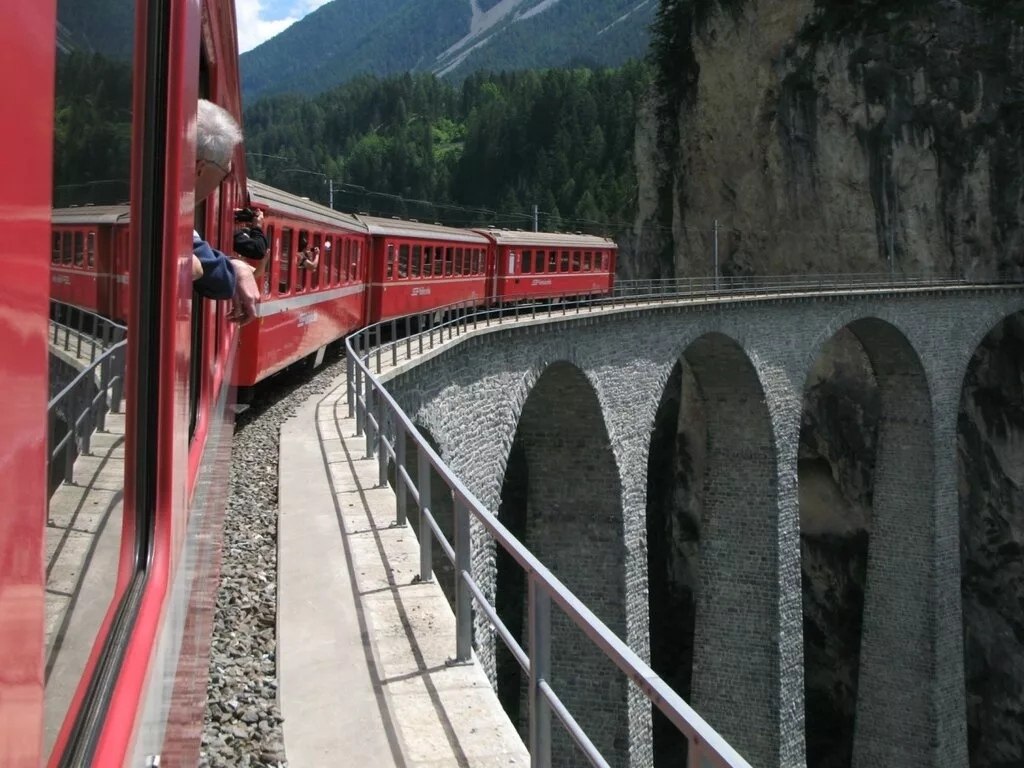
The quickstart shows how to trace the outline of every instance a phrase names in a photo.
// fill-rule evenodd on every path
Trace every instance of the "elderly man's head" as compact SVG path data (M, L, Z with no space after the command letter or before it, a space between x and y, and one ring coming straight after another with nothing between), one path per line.
M196 178L196 202L203 200L213 192L230 172L235 149L242 141L243 136L240 127L230 113L209 101L202 99L198 102L197 133Z

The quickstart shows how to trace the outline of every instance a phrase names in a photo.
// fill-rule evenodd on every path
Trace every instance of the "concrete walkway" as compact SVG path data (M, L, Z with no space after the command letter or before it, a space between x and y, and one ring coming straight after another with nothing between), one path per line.
M442 766L528 766L529 756L478 664L448 666L455 649L455 620L447 601L437 583L413 583L418 573L418 547L410 527L395 527L395 497L389 487L377 488L377 461L364 459L365 439L355 437L355 421L346 419L345 378L340 377L329 394L309 399L280 430L278 661L285 747L290 766L301 768L349 766L407 766L411 768Z

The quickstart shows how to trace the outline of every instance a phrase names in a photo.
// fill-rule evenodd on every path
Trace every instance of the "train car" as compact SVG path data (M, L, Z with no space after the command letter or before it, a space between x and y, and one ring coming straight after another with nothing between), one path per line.
M262 295L258 310L258 320L242 329L235 380L237 386L250 386L293 363L314 354L321 359L328 344L362 326L364 320L368 266L368 229L354 216L342 213L255 181L248 181L250 203L265 211L264 228L270 247L268 260L259 273ZM310 252L319 252L314 265L302 255Z
M226 495L230 438L230 384L237 334L228 320L228 302L194 301L191 273L193 228L219 248L230 247L232 212L243 200L244 151L235 153L234 172L204 204L194 206L196 101L206 96L241 117L236 22L231 1L77 0L72 3L19 3L0 28L0 63L9 74L0 87L4 103L19 105L0 114L6 173L0 175L0 224L8 237L7 278L0 329L6 341L0 372L12 404L4 423L4 451L0 452L0 493L7 502L0 514L0 636L5 670L0 682L0 761L6 766L193 766L198 763L223 507ZM96 272L95 290L86 279L81 294L60 294L69 284L59 280L54 296L81 304L103 305L100 254L108 251L127 260L110 271L125 275L127 335L121 394L109 393L115 410L93 438L92 453L74 462L75 481L57 489L92 494L70 507L54 506L48 488L48 399L64 384L48 344L49 300L54 275ZM129 199L123 249L91 227L101 206ZM57 191L64 202L95 203L85 224L51 212ZM101 483L79 475L98 451L108 452L88 472L103 472ZM60 264L51 264L57 228ZM118 227L125 222L113 213L107 224ZM121 315L116 297L107 314Z
M129 206L125 205L83 206L53 210L52 222L51 279L51 297L56 300L90 310L122 322L128 319L127 262Z
M459 303L482 306L488 295L488 275L492 272L493 256L489 239L477 232L406 220L390 219L358 215L358 219L367 227L371 241L370 282L365 322L369 324L415 313L423 313Z
M493 277L490 284L491 294L507 301L593 296L608 294L613 289L617 248L614 241L596 236L511 230L489 228L478 231L489 239L495 252Z

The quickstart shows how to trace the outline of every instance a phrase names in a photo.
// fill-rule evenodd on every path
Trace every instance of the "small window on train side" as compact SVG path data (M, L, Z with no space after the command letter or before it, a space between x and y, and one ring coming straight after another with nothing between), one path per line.
M326 256L324 251L322 235L316 232L313 236L311 258L315 261L315 265L311 263L308 270L310 274L310 286L313 290L320 288L320 276L324 267Z
M281 295L287 294L290 290L291 284L291 266L292 230L289 228L282 228L280 255L278 262L279 269L278 278L278 293Z
M521 262L521 271L524 273L529 273L532 271L533 253L531 250L525 250L522 255Z
M454 248L450 247L447 247L445 253L445 276L451 276L454 272Z
M409 269L410 249L407 244L399 245L398 252L398 279L406 279L409 275Z
M548 261L547 272L556 272L558 267L558 260L557 251L552 250L548 252Z
M387 248L386 269L386 279L390 280L394 280L395 258L395 248L393 244L388 244Z
M76 232L74 235L74 265L78 267L83 266L85 260L84 251L84 236L82 232Z
M360 279L361 271L361 242L357 240L352 243L352 258L350 261L350 278L352 281L356 281Z
M433 276L443 276L444 260L444 247L435 247L434 252L434 263Z
M423 249L423 262L422 277L431 277L434 273L434 263L435 255L433 246L425 246Z
M592 271L593 263L593 253L589 251L584 252L583 270L587 272Z
M422 253L421 246L415 245L412 248L412 271L411 273L413 277L420 277L421 273Z
M261 287L261 292L263 296L269 296L271 291L270 272L270 263L274 257L272 256L275 233L274 225L266 226L265 234L268 244L268 253L256 269L254 274L258 283Z
M310 242L309 234L307 230L300 230L297 237L296 254L295 258L296 264L296 276L294 286L294 292L299 293L304 292L308 286L309 261L312 259L312 246Z
M53 264L59 264L61 259L61 234L55 231L52 236L53 243L51 260Z
M580 251L572 251L572 272L579 272L581 269L581 264L582 256Z
M63 233L62 250L62 263L69 266L72 262L72 234L68 232Z
M87 265L90 269L95 268L95 250L96 252L95 244L96 236L94 232L88 232L86 239Z
M463 248L454 248L454 263L453 267L455 275L460 275L464 273L463 264Z
M339 285L342 279L341 274L341 267L344 244L344 240L337 237L332 237L331 262L331 281L332 285Z
M560 271L564 272L568 272L570 268L570 256L569 251L562 250L561 254Z
M484 255L482 249L475 249L475 270L476 274L484 274Z
M343 259L341 264L342 274L342 281L346 283L351 282L351 267L350 267L353 257L353 240L346 238L344 245Z

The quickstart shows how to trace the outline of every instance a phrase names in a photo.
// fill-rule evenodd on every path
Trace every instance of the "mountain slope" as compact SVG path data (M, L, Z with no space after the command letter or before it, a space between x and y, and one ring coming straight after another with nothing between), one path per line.
M241 58L243 89L247 100L279 92L315 93L337 85L363 73L385 76L407 71L431 72L458 80L479 69L517 69L585 64L608 67L645 55L657 0L334 0Z

